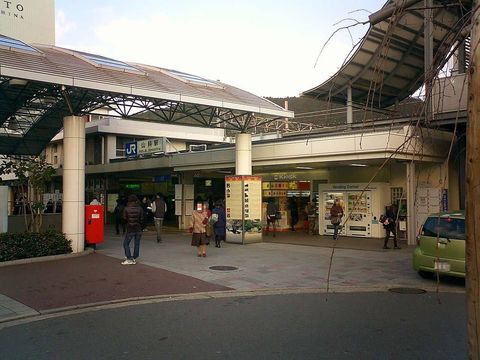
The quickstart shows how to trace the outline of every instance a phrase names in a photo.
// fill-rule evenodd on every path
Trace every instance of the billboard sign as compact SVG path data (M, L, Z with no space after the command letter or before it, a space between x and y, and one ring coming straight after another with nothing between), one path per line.
M162 137L162 138L149 139L126 143L124 148L126 157L135 157L139 155L149 154L156 153L166 153L166 138Z

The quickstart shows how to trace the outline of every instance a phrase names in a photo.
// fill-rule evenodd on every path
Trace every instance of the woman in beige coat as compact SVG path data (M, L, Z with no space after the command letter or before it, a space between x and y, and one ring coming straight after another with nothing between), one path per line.
M206 235L206 227L209 218L208 213L208 209L199 201L195 206L191 219L190 224L190 232L192 232L192 238L191 245L197 247L197 257L206 257L206 246L210 243Z

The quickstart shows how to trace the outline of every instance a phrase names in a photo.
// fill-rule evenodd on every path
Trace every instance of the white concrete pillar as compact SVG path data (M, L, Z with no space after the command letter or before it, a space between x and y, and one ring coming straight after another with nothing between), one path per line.
M251 139L251 134L244 133L236 134L235 149L235 157L236 171L236 175L252 175L252 170Z
M105 158L106 149L105 145L106 141L106 135L104 134L103 134L99 136L101 136L101 163L102 165L105 164ZM106 220L106 217L105 218Z
M347 124L352 124L353 122L353 109L352 94L352 90L351 86L348 86L347 91Z
M75 116L69 116L64 118L64 137L63 144L64 152L63 175L62 230L71 241L73 253L76 253L84 251L84 217L85 195L85 121L83 117Z
M114 135L105 135L104 137L106 142L104 156L104 163L106 164L110 163L111 160L117 158L116 149L116 136Z
M407 202L407 241L408 245L415 245L416 241L417 232L418 230L416 224L415 204L416 184L416 179L415 162L409 161L406 165L406 172L407 192L406 196Z
M287 118L285 118L285 128L284 126L285 131L288 131L289 129L289 119ZM287 110L288 110L288 106L289 106L288 100L285 100L284 103L284 109Z
M8 231L8 202L9 190L8 186L0 186L0 233L3 233Z

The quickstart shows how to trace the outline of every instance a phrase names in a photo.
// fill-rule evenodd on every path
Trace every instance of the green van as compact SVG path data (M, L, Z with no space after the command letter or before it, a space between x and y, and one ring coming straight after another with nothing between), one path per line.
M414 252L413 259L413 267L421 276L428 272L439 272L440 274L458 277L465 277L465 242L466 238L465 223L465 211L456 211L454 212L445 212L429 215L425 221L417 237L417 246Z

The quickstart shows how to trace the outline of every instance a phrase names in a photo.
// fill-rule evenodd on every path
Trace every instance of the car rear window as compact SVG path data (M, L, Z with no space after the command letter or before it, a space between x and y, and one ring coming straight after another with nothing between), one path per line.
M443 238L464 240L466 239L465 226L465 220L461 219L442 217L429 217L425 222L423 229L423 235L433 237L439 237Z

